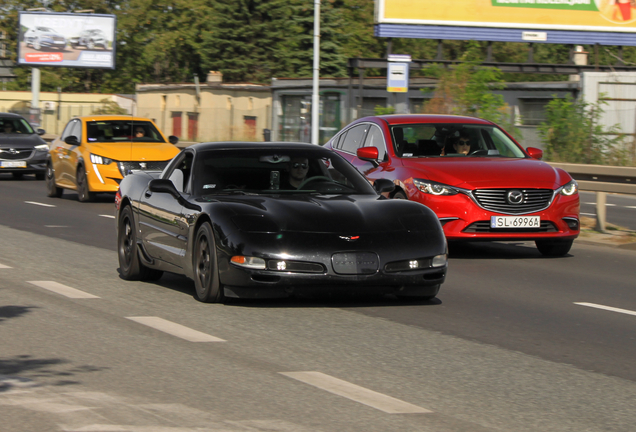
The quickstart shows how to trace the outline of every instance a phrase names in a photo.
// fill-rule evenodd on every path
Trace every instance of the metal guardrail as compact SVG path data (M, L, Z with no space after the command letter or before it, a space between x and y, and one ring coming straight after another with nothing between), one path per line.
M567 172L578 182L580 190L596 192L596 211L597 217L596 230L603 232L606 227L606 193L618 193L636 195L636 167L621 167L597 165L558 163L548 162L552 167L564 169Z

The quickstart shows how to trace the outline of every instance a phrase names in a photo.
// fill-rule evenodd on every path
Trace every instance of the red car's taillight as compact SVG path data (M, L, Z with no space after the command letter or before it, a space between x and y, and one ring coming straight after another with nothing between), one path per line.
M121 200L121 194L120 190L118 190L115 196L115 206L117 211L119 211Z

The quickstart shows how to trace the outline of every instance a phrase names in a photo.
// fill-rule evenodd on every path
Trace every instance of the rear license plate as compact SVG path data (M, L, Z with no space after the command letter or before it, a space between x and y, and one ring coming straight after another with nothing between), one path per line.
M0 167L5 168L26 168L27 164L26 165L26 161L1 161L0 163Z
M516 217L504 216L491 216L491 228L495 229L516 228L540 228L540 216L520 216Z

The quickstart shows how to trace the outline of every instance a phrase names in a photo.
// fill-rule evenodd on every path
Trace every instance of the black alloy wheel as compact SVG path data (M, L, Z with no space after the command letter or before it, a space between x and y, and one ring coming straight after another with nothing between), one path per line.
M157 280L162 276L163 272L159 270L149 268L142 263L139 257L136 234L136 230L133 217L132 208L127 204L121 211L118 223L118 247L119 269L122 278L126 280L135 280L152 281Z
M62 196L63 192L63 188L57 187L55 181L55 176L54 171L50 162L47 164L45 180L46 180L47 192L47 197L56 197L58 198Z
M219 273L216 258L216 252L213 232L209 223L205 222L198 229L195 239L193 258L194 279L196 291L196 296L199 301L209 303L223 303L225 299L223 286L221 284L219 278Z
M85 169L81 164L77 170L76 179L78 198L80 202L89 202L95 200L96 193L90 191L86 174Z

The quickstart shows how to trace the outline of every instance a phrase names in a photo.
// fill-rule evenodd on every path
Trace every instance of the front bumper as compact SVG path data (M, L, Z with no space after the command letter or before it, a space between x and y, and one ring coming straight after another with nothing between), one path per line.
M0 173L4 172L11 173L17 172L18 173L29 174L44 173L46 169L46 161L47 151L25 150L26 155L18 155L18 158L9 158L0 153Z
M567 196L556 194L549 207L543 210L526 214L512 215L489 211L479 207L468 195L460 194L449 196L432 196L419 193L416 200L426 205L436 213L442 224L447 240L452 241L486 241L560 239L574 239L580 234L580 204L579 195ZM492 216L540 216L541 226L537 228L514 228L506 229L490 228L490 221Z
M114 161L107 165L90 163L90 159L85 165L88 181L90 191L95 192L117 192L119 185L123 179L122 170L127 170L131 168L139 169L143 170L142 165L148 170L162 170L170 161L146 161L142 162Z

